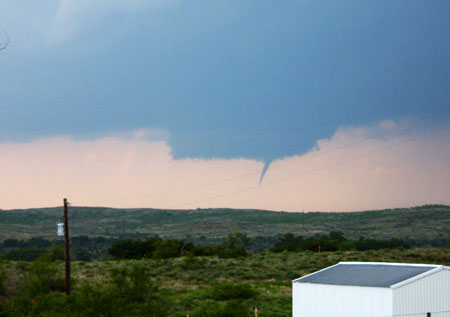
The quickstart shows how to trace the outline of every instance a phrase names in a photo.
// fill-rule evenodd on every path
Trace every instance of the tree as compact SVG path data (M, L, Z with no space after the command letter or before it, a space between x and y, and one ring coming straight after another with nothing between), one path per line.
M272 250L272 251L277 252L281 252L285 250L288 251L297 251L301 249L304 242L303 237L301 236L296 236L292 233L287 233L282 236L279 239Z
M16 239L5 239L2 244L3 248L14 248L18 246L18 240Z
M226 245L229 249L232 249L236 247L241 247L246 249L251 243L251 238L249 238L246 234L238 232L234 232L236 233L229 233L228 236L227 240Z
M340 231L331 231L329 234L329 239L332 240L336 240L334 241L341 242L346 241L346 238L344 237L344 233Z

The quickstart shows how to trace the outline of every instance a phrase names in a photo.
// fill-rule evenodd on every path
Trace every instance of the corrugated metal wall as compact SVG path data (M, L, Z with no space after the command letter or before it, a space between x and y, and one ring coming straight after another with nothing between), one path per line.
M443 312L441 313L433 313L431 317L446 317L450 316L450 270L442 270L433 274L429 275L393 290L394 308L394 315L415 314L430 312ZM416 315L419 316L427 316L425 315Z
M392 289L386 288L350 286L328 285L308 283L297 283L293 282L293 317L367 317L392 316Z

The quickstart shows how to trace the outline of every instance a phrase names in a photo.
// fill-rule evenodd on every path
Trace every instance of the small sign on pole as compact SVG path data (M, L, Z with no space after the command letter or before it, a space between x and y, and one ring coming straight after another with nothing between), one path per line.
M60 236L64 236L64 223L57 223L57 235Z

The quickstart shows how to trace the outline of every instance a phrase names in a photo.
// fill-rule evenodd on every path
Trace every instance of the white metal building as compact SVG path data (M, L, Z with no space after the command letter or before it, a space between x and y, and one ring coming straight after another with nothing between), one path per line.
M431 317L450 317L450 267L438 265L387 263L348 262L341 262L335 265L297 279L293 281L293 317L386 317L395 316L426 317L429 312Z

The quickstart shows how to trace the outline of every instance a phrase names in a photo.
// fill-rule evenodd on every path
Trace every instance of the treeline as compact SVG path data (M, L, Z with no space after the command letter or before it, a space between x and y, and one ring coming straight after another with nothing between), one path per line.
M360 251L403 248L407 249L416 246L414 242L396 238L385 240L380 240L362 237L357 240L348 240L341 231L332 231L327 235L321 235L310 237L305 237L291 233L275 236L249 238L245 233L232 233L222 240L216 241L214 245L204 245L205 239L193 242L180 239L162 239L156 235L146 239L130 239L78 236L71 237L71 255L73 260L85 262L110 256L122 259L134 259L151 258L160 259L177 257L186 255L199 256L218 256L224 258L245 256L249 253L257 253L267 250L272 252L293 251L309 251L318 252L318 250L330 252L355 250ZM49 240L39 237L27 240L7 239L0 243L0 257L9 260L16 260L31 261L39 257L55 245L61 246L65 243L61 240ZM450 249L450 239L445 246ZM143 238L139 235L134 238ZM445 242L439 245L444 246Z
M252 244L252 239L241 233L233 233L228 235L226 242L222 244L214 246L197 246L190 242L187 243L182 240L173 239L167 240L163 240L156 237L144 240L124 240L113 243L109 251L110 255L119 259L141 259L148 258L159 259L179 257L187 255L196 256L217 256L222 258L239 257L248 255L248 250ZM384 249L395 249L402 248L407 249L411 246L402 239L379 240L361 237L358 241L348 241L340 231L333 231L326 235L306 238L290 233L280 236L275 244L269 251L273 252L292 251L290 252L307 251L319 252L319 250L328 252L357 250L362 251Z
M402 248L406 249L410 248L410 245L402 239L393 238L389 240L379 240L362 237L355 241L350 241L345 238L343 233L339 231L332 231L327 235L323 235L319 237L311 237L305 238L302 236L297 236L291 233L288 233L280 237L278 241L271 250L272 252L293 251L313 251L318 252L319 250L331 252L336 251L347 251L354 250L361 251L385 249L395 249Z
M9 239L4 240L0 245L0 254L3 259L12 260L33 261L48 251L54 245L63 246L65 242L61 239L57 240L50 240L40 237L35 237L27 240ZM78 236L75 236L70 239L72 253L71 255L74 260L87 261L102 258L108 255L108 248L115 242L119 240L114 238Z
M251 243L251 239L244 234L240 233L230 233L224 244L213 246L197 246L190 242L187 243L182 240L173 239L165 240L154 237L144 240L125 240L114 242L108 251L114 257L120 259L141 259L146 258L161 259L178 257L186 255L199 256L218 256L222 258L230 258L234 257L247 256L248 252L247 249Z

